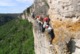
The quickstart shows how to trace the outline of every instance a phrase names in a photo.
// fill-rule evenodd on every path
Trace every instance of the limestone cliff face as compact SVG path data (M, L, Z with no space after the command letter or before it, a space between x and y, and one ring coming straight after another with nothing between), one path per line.
M78 0L35 0L33 5L28 8L28 9L24 11L22 15L21 15L23 19L27 19L31 22L33 23L33 30L34 36L35 54L80 54L80 9L79 11L80 7L80 1ZM39 31L39 27L37 26L36 21L31 18L31 13L34 12L36 17L36 15L39 15L45 15L43 16L49 15L50 19L51 19L50 23L53 28L55 36L55 38L53 40L53 46L50 46L49 40L50 42L50 36L46 33L48 32L42 33Z
M46 0L35 0L34 3L34 10L33 10L35 13L35 15L48 15L46 14L49 8L46 4L47 4Z
M48 3L50 7L50 10L55 11L51 13L62 15L60 16L67 17L73 17L80 16L80 0L48 0Z

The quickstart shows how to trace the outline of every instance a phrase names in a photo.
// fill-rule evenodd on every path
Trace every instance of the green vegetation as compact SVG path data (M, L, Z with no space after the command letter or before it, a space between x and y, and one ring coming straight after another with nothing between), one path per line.
M26 20L16 19L14 19L1 26L0 27L0 54L34 54L34 42L32 28L32 24L30 23Z

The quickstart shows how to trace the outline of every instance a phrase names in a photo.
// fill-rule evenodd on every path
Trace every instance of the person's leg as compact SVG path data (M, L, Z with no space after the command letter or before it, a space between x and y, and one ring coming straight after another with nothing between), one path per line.
M41 24L41 32L44 32L45 31L45 27L44 29L43 24Z
M52 29L49 33L51 38L50 43L51 45L54 38L54 33Z
M50 44L52 44L52 40L53 40L51 37Z
M41 30L41 23L38 23L39 28L38 26L39 30Z
M45 28L43 28L42 32L45 32Z

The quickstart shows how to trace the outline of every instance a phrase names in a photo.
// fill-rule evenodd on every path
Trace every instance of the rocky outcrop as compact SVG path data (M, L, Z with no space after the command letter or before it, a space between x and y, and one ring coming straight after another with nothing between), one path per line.
M72 39L71 41L70 39L69 46L68 44L69 47L70 52L71 50L71 54L80 54L80 39Z
M34 9L35 15L48 15L46 14L49 8L46 4L47 4L46 0L35 0L34 3Z
M35 53L38 54L79 54L80 52L80 40L79 42L80 38L80 15L79 11L80 13L79 8L80 10L79 5L79 0L35 0L33 5L28 8L28 9L24 11L24 14L22 14L22 18L24 19L28 19L29 21L33 23L33 29L34 37ZM31 18L31 13L34 12L35 16L38 15L42 15L44 16L49 15L51 21L50 22L51 26L52 26L54 31L55 37L53 40L53 46L50 46L49 41L50 39L48 34L46 33L48 32L42 33L39 31L39 27L37 26L36 21ZM77 44L79 45L76 45Z
M74 39L72 43L73 43L73 50L72 48L73 53L71 54L80 54L80 39Z

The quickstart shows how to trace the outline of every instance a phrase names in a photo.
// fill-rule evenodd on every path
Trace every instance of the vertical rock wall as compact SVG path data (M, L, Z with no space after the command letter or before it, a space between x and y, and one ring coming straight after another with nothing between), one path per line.
M22 19L26 19L24 14L22 14L21 17Z
M67 46L72 36L76 37L77 35L77 38L75 39L77 39L80 35L79 35L76 33L79 33L80 34L79 32L80 31L79 28L80 24L75 23L71 22L72 18L74 18L73 20L75 21L76 18L76 23L78 21L77 18L80 14L80 9L79 11L80 7L80 1L78 0L35 0L34 3L30 9L29 7L30 11L30 12L29 16L25 10L25 13L22 14L22 18L25 19L27 19L33 23L33 29L34 37L35 53L38 54L69 54L71 53L76 54L80 54L77 52L80 52L80 48L78 46L78 50L77 48L74 47L76 47L74 43L73 44L74 40L72 43L72 47L73 46L69 51L69 46ZM47 35L44 34L46 33L41 33L39 30L39 28L34 21L33 19L32 21L31 14L30 16L31 12L34 12L36 16L37 15L45 15L49 14L51 21L51 24L53 27L56 38L53 40L53 47L50 47L49 40L48 38L50 37ZM52 19L55 18L59 18L63 19L61 18L66 18L66 19L59 21L60 20L55 20L53 21ZM74 32L71 31L74 30L76 30L77 29L78 31ZM72 50L76 50L74 52L70 51ZM77 43L78 43L77 40L74 42ZM72 30L68 30L68 28L71 29L72 29ZM70 19L67 19L68 18ZM58 28L55 28L56 27ZM78 29L77 28L78 26Z
M34 9L35 15L47 15L48 7L46 4L47 3L46 0L35 0L34 3Z
M48 0L48 3L50 7L51 12L54 14L59 14L61 16L70 18L68 17L71 17L80 16L80 0Z

